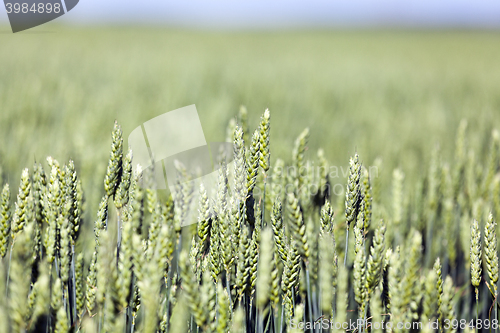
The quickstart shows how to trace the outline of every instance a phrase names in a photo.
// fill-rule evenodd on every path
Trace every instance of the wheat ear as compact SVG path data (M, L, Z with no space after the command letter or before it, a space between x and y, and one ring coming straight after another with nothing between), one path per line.
M7 252L10 233L11 227L11 222L10 193L10 189L7 183L3 188L1 196L0 209L0 257L4 258Z
M345 208L346 228L346 244L344 262L345 267L347 260L349 232L350 226L356 219L360 203L360 196L361 198L360 187L361 163L360 163L358 154L354 154L356 155L350 159L350 168L347 186L346 191Z
M497 241L496 232L496 222L495 222L492 214L490 213L485 227L485 231L484 237L485 243L484 252L486 263L487 272L490 280L490 282L493 287L493 295L496 300L497 294L497 286L499 270L498 265Z
M276 245L276 251L280 258L283 264L286 262L286 251L285 247L286 242L283 221L283 215L281 202L279 198L277 198L273 205L271 216L271 223L274 234L274 241Z
M471 273L471 284L475 287L476 303L476 315L478 318L478 307L479 287L481 280L481 273L482 269L481 267L482 263L481 256L481 234L479 228L478 221L474 220L471 226L471 240L470 251Z
M112 139L110 157L108 163L107 170L104 181L104 188L109 198L110 197L114 197L117 187L119 184L122 171L123 144L123 140L121 128L115 120L114 128L112 134Z

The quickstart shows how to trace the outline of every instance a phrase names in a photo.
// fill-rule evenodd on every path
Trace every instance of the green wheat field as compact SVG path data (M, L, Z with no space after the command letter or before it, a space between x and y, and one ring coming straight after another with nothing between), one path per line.
M400 31L208 32L153 28L81 28L50 25L32 32L0 35L0 332L173 332L494 332L498 330L498 222L500 218L500 33L492 31ZM196 103L207 142L233 142L231 156L216 153L218 182L214 197L202 186L192 186L195 175L178 162L175 191L154 191L152 172L136 167L127 139L133 129L160 114ZM183 226L188 215L194 223Z

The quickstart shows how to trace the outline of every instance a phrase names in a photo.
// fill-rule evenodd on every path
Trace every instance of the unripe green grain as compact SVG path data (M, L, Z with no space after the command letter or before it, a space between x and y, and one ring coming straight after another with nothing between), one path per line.
M1 196L0 209L0 257L4 258L7 252L10 233L11 227L11 222L10 193L10 189L7 183L3 188Z
M229 210L230 204L228 204L228 180L226 164L223 162L219 170L218 187L216 203L214 209L215 210L219 235L220 248L222 263L227 274L230 274L230 269L234 260L232 238L234 238L231 226L231 216Z
M367 272L366 287L368 295L371 295L374 289L379 285L381 278L382 274L384 254L385 248L385 232L386 228L384 223L381 221L381 225L376 229L367 264Z
M158 194L156 189L155 176L155 171L152 166L145 171L145 182L147 186L146 193L146 206L149 214L153 215L158 203ZM179 171L177 168L180 164L175 163L178 178L183 176L182 174L186 170Z
M189 261L192 268L194 274L197 279L197 281L200 275L198 271L198 249L196 239L193 235L193 237L191 243L189 254Z
M320 237L319 246L319 257L320 261L319 270L319 276L321 295L321 309L324 314L328 314L332 308L333 302L333 287L332 283L333 277L333 266L332 264L334 260L334 245L333 238L330 233L325 233Z
M283 173L285 165L283 160L277 158L272 171L272 181L270 187L269 203L274 203L279 197L281 200L281 196L283 191L283 182L284 178Z
M327 199L321 210L320 221L321 230L320 228L321 234L322 234L333 231L334 223L334 214L333 209L329 201Z
M95 235L96 243L99 244L99 240L100 232L106 228L108 217L108 199L107 195L104 195L100 202L99 209L98 208L97 218L94 224L94 231Z
M365 235L364 230L365 221L364 220L364 211L363 206L364 204L362 200L361 202L358 213L355 226L354 225L355 245L355 255L358 251L360 246L364 246Z
M385 309L389 312L391 307L391 294L389 274L391 265L390 264L392 258L393 252L391 248L386 250L384 257L383 264L382 278L381 282L382 290L382 297L384 301L384 305ZM397 247L398 252L400 247Z
M441 307L443 295L443 290L442 269L441 264L439 258L437 258L433 267L433 269L436 275L436 281L437 301L437 305L439 321L441 324L443 320L443 314L441 311Z
M234 134L234 187L233 191L235 213L233 227L235 236L235 240L239 238L239 230L247 217L246 205L247 193L247 189L246 184L248 167L246 163L245 152L245 144L243 138L243 132L241 127L236 127Z
M287 258L287 262L284 265L283 274L282 272L281 288L283 293L282 300L282 312L286 313L286 320L289 320L293 312L293 298L292 300L293 291L290 278L291 276L291 272L290 268L291 264L291 259ZM289 248L289 246L286 247Z
M425 291L422 304L423 309L422 318L424 322L429 320L433 320L437 316L438 310L438 301L437 303L438 294L436 286L437 284L437 276L435 270L430 270L427 274L425 278L425 283L424 285Z
M484 252L486 263L487 272L492 286L493 286L494 294L495 298L497 295L498 269L497 241L496 232L496 223L493 218L493 216L490 212L485 228L485 237L484 235L485 243Z
M129 190L131 182L132 174L132 166L133 156L131 148L129 148L128 153L123 157L122 166L122 173L120 182L118 186L114 200L115 206L119 209L126 205L129 200Z
M310 255L308 259L308 267L307 267L309 271L310 277L309 285L315 285L318 278L318 272L319 250L319 241L318 234L319 228L316 228L316 224L311 215L309 215L307 219L306 226L306 233L308 241Z
M127 205L130 213L130 219L134 232L138 235L142 235L142 228L144 216L144 192L139 183L140 183L141 168L139 167L136 172L132 179L130 190L130 203Z
M62 305L63 307L63 287L61 279L57 278L57 279L53 281L52 287L51 298L51 306L53 311L56 312Z
M207 332L215 332L217 323L217 316L216 301L217 297L216 290L216 285L210 275L210 271L204 270L203 277L201 289L201 293L202 303L206 313L207 319Z
M30 193L31 188L31 184L29 176L29 172L27 168L22 171L20 184L19 191L15 205L14 216L13 214L11 230L13 240L17 234L22 231L26 222L26 218L27 210L32 208L28 206L28 197Z
M164 219L159 202L156 202L153 212L151 216L151 222L148 230L147 249L146 256L147 260L151 259L157 246L158 240L158 236L160 231L161 225L163 225L165 221L162 219Z
M195 190L194 182L192 182L192 176L183 164L175 159L174 164L177 174L177 178L174 186L175 188L173 195L175 205L174 206L174 224L175 230L179 235L181 231L181 227L183 223L189 223L186 219L191 208L191 203L193 198L193 194Z
M120 246L120 252L118 260L118 269L119 273L117 281L117 291L120 302L122 308L126 308L130 302L130 293L132 281L132 272L134 260L133 237L134 236L132 221L123 221L123 227L122 238Z
M47 184L45 173L41 164L39 163L34 163L33 186L34 212L36 224L35 233L35 240L36 252L38 256L41 256L42 242L41 236L44 226L44 222L46 218L43 205L43 200L45 195L46 187L46 182Z
M260 242L261 238L260 233L260 224L256 224L253 232L252 237L250 244L249 251L246 255L248 261L247 266L249 269L248 277L249 275L249 282L250 296L252 300L254 295L257 279L257 267L259 259L260 247Z
M200 195L198 215L197 233L199 238L199 242L201 247L200 250L201 253L205 252L206 247L208 246L207 242L208 236L210 232L210 222L211 216L210 205L207 193L202 182L200 185Z
M276 311L280 298L280 273L278 265L278 260L277 258L278 256L275 251L272 258L271 271L271 288L269 297L274 310Z
M170 328L169 332L189 332L189 314L187 301L182 297L173 308L171 317L170 318Z
M146 248L146 241L141 238L136 232L132 236L133 259L134 273L138 280L142 280L144 273L144 267L146 263L144 259Z
M370 176L368 170L365 168L363 168L363 182L362 186L363 190L364 216L364 229L366 233L370 229L372 216L372 190Z
M75 212L74 210L75 218L74 223L79 225L80 226L81 225L84 214L85 200L81 179L78 179L76 183L76 189ZM77 228L79 229L74 232L78 232L80 228Z
M475 287L476 293L476 297L477 299L478 290L481 280L481 234L479 228L478 221L474 220L471 226L471 243L470 250L471 272L471 284Z
M334 322L342 323L347 322L347 310L349 302L348 301L348 271L344 266L340 265L338 268L338 289L336 303L336 310L334 320ZM341 330L336 330L336 332L341 332Z
M113 252L111 244L111 236L107 230L101 235L102 239L102 244L100 250L97 255L97 265L96 302L99 310L104 311L106 297L111 296L111 291L109 287L108 281L112 279L110 268L111 265L117 265L113 257Z
M157 268L161 266L161 262L162 258L160 257L159 244L157 244L154 254L149 262L144 263L143 268L144 273L140 279L138 279L138 286L141 292L141 307L144 307L143 315L144 324L143 333L156 333L158 322L159 321L158 314L161 286L160 282L164 275L162 270ZM183 261L182 265L179 261L179 266L189 265ZM191 275L191 278L195 279L195 275ZM199 292L196 284L196 292ZM197 306L200 307L199 303Z
M382 298L380 294L380 288L381 287L377 286L372 297L370 297L370 309L372 317L371 323L371 333L382 333L383 331L381 323L384 319L382 315L384 314L383 309ZM374 323L378 323L378 325L374 325Z
M403 295L403 285L404 269L402 261L400 257L400 251L398 247L394 253L392 253L390 262L389 273L389 287L390 307L392 315L391 319L395 321L404 321L404 314L406 310L405 299Z
M401 224L403 216L403 191L404 173L399 169L395 169L393 172L393 221L396 228L401 228Z
M293 193L288 193L287 200L288 216L290 223L291 235L300 246L299 249L301 255L303 256L306 263L309 257L309 245L307 236L306 231L306 227L304 223L302 214L297 199Z
M30 271L31 262L33 255L33 223L28 223L23 230L18 232L18 237L12 249L12 261L10 266L8 290L9 302L8 301L10 322L12 326L12 332L23 332L27 325L26 318L29 313L28 300L30 289L30 279L26 277L26 272Z
M95 307L95 303L97 288L97 251L94 251L91 260L89 267L89 272L86 279L86 307L89 314L93 314Z
M168 223L173 223L174 217L174 203L173 199L172 194L169 194L167 197L163 211L164 216L165 214L165 219L167 222Z
M104 181L104 188L108 197L114 197L117 188L119 184L122 171L123 145L123 141L121 128L115 120L114 128L112 134L112 139L110 157L108 163L107 170Z
M346 193L345 208L345 213L347 228L349 230L350 225L355 221L358 213L358 208L360 204L361 195L360 188L361 163L359 161L359 157L356 153L354 157L350 159L350 170L347 187Z
M414 229L409 235L410 246L408 248L408 252L406 256L405 274L402 281L403 303L405 307L409 307L410 311L409 316L411 313L416 314L416 304L419 303L419 289L420 291L418 271L421 263L422 249L422 235Z
M356 244L356 249L353 272L353 279L355 299L359 306L360 317L363 317L365 303L367 295L366 290L366 268L365 247L363 243L363 239L361 235L361 230L355 226Z
M143 316L144 324L143 333L156 333L158 321L159 321L158 314L161 286L160 282L164 276L164 273L161 268L163 258L160 257L161 249L160 251L161 244L157 243L154 250L154 254L149 262L145 262L142 267L144 274L139 278L137 283L141 293L141 307L144 306L144 318ZM183 270L185 269L184 265L189 266L182 258L182 265L179 261L179 267ZM191 278L195 280L196 293L198 291L197 284L195 277L191 272Z
M46 202L46 206L48 207L48 229L45 235L45 240L46 256L49 263L54 262L56 254L57 248L57 237L58 233L57 224L58 209L55 201L56 195L59 191L57 180L53 185L50 186L49 195Z
M295 183L297 187L296 190L297 195L303 188L305 181L306 174L305 171L305 156L304 156L309 137L309 130L307 127L296 139L294 148L292 152L293 164L296 169L294 177L295 177Z
M32 316L31 317L31 322L32 324L36 323L37 319L44 315L49 313L50 295L50 280L48 274L45 272L43 272L36 282L33 288L36 289L36 296L35 303ZM46 265L45 261L42 265Z
M283 300L287 315L289 320L293 312L294 295L294 291L298 284L300 275L300 255L298 254L297 245L293 239L291 243L287 248L287 260L284 266L283 276L282 281L282 288L284 295Z
M77 316L81 319L81 317L84 311L85 305L84 279L84 257L83 253L79 253L76 259L75 268L75 278L76 308L76 312Z
M272 236L273 238L272 231L267 227L262 233L260 249L260 256L258 264L258 274L257 279L258 283L257 288L256 304L257 308L263 309L268 303L270 295L272 278L271 279L272 263L272 259L274 250Z
M57 310L56 320L56 324L54 333L68 333L69 331L69 325L64 306L60 305L62 306Z
M447 322L451 322L456 319L455 317L455 313L453 309L453 305L454 303L453 299L456 292L451 277L447 276L444 282L443 289L441 308L441 312L443 315L443 319ZM444 332L448 332L453 333L457 331L451 326L453 325L448 325L448 328L445 324Z
M258 200L260 201L256 201L254 205L254 224L259 226L261 228L264 226L262 218L262 201Z
M70 227L69 232L71 237L71 241L72 245L74 245L79 234L80 225L81 221L81 203L79 203L79 197L78 182L79 182L75 168L74 162L70 160L67 167L66 174L66 200L71 202L70 206L66 207L66 213L67 211Z
M248 225L244 224L241 231L240 235L237 266L236 283L238 290L239 299L243 298L243 294L246 290L249 276L250 268L249 264L251 262L248 260L247 253L250 254L250 249L251 243L249 237L250 238Z
M227 333L231 326L230 321L230 302L229 297L225 289L223 288L221 283L219 281L217 288L217 305L218 313L217 322L217 326L216 333Z
M167 285L168 283L168 271L171 264L173 260L173 257L176 245L176 240L175 238L176 234L172 224L165 224L161 227L160 234L159 255L161 259L159 270L160 269L164 271L164 278ZM133 250L132 253L133 256Z
M283 263L287 262L286 261L286 253L285 246L286 242L283 221L283 215L281 202L279 198L277 198L273 205L273 209L271 215L271 221L272 227L274 234L274 241L276 245L276 251L280 258Z
M135 283L133 289L132 301L130 307L132 311L133 323L133 325L136 321L137 316L141 308L142 302L141 296L141 292L138 286L138 283ZM171 299L171 303L175 308L175 301L172 297Z
M186 297L187 302L195 319L197 325L203 328L206 323L207 318L206 317L205 309L202 308L201 303L200 295L198 289L198 285L192 269L189 264L188 259L188 254L186 251L182 251L179 258L179 265L181 269L181 274L183 283L183 287Z
M70 233L71 227L68 219L61 216L59 219L61 220L60 237L60 247L59 251L60 261L60 272L61 278L64 283L67 283L69 279L70 266L71 258L71 247L70 243L71 239Z
M247 173L246 188L246 192L248 196L252 195L253 191L255 187L258 173L258 169L260 156L260 135L258 130L256 130L253 135L251 144L249 149L247 153Z
M220 250L219 245L220 247L219 237L220 239L219 232L219 228L217 224L217 219L214 219L211 230L210 242L209 259L209 265L212 276L215 281L217 281L221 272L221 266Z
M233 253L234 251L233 242L235 237L232 231L231 224L230 216L226 215L219 225L221 228L221 234L220 232L221 239L222 261L226 274L230 274L230 272L234 262L234 257Z
M270 129L270 113L268 109L266 109L262 117L261 116L261 121L259 127L260 140L259 149L260 153L259 158L259 163L263 171L264 175L266 175L269 169L270 165L270 151L269 147Z

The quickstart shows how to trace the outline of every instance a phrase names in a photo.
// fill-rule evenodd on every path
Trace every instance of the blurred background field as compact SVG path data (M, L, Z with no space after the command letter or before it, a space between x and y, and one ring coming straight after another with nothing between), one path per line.
M331 164L347 170L349 157L358 151L365 165L371 165L377 156L384 160L380 172L384 186L390 187L392 170L400 165L411 185L415 178L425 175L432 148L440 144L443 160L452 161L457 126L462 118L469 120L468 135L469 143L481 160L486 157L493 128L500 126L500 33L492 31L392 31L380 30L240 32L201 31L160 28L94 27L83 28L50 25L31 33L1 36L0 55L0 163L5 181L17 188L21 170L50 155L63 162L70 158L74 159L87 194L88 213L94 214L103 191L102 182L106 169L114 119L122 125L125 138L136 127L155 116L191 104L196 104L207 141L225 141L226 125L242 104L248 107L251 128L255 128L265 108L271 109L271 159L278 157L290 161L294 138L307 126L311 131L308 156L313 157L321 146ZM334 183L346 184L341 172Z

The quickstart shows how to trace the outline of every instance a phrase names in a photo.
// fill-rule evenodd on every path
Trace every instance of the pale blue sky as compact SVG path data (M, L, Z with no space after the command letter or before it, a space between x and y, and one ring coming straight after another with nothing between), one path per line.
M59 19L65 22L81 24L162 24L173 26L224 28L236 29L255 28L347 27L395 26L400 27L455 27L500 28L500 0L473 1L466 0L335 0L331 1L317 0L308 1L286 0L177 0L173 1L157 0L80 0L79 4L69 13ZM5 9L0 9L0 22L8 20Z

